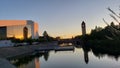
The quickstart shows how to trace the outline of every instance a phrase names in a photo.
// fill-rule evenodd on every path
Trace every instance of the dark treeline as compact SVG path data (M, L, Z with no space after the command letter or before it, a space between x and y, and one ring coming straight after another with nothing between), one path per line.
M96 25L95 29L91 30L91 32L88 39L93 40L120 40L120 25L114 25L114 23L112 21L111 25L109 25L104 28L98 27Z
M11 42L18 43L24 43L25 42L31 44L34 42L47 42L56 41L57 39L51 36L50 37L46 31L44 31L43 34L43 36L39 36L39 38L37 39L32 39L31 37L26 39L21 39L13 38L8 38L13 41Z
M90 34L88 35L80 36L76 36L79 37L83 40L120 40L120 21L119 23L120 17L120 13L117 13L114 11L109 7L106 9L111 13L109 14L112 19L113 17L113 20L117 23L119 24L115 25L114 22L111 22L110 24L106 21L103 19L104 22L107 26L103 28L99 27L96 26L95 29L92 29Z
M95 29L92 29L90 34L87 34L83 36L84 35L78 36L76 36L75 39L77 38L78 39L84 41L84 42L90 44L88 45L84 45L88 47L89 46L93 52L97 53L108 54L117 56L120 55L120 25L115 25L112 21L111 24L104 27L105 28L97 27L96 25Z
M113 21L111 24L112 25L109 25L103 28L101 27L97 27L96 25L95 29L92 29L90 34L87 34L83 36L84 35L74 37L79 39L86 40L120 40L120 25L114 25Z
M110 25L107 21L106 22L104 18L103 20L104 22L107 26L103 28L102 28L98 26L95 27L95 29L92 29L90 34L87 34L83 36L84 35L74 37L77 38L79 38L85 41L88 40L120 40L120 24L119 19L120 21L120 17L119 13L117 13L114 11L109 7L106 9L111 13L109 15L112 19L113 17L114 22L113 22L110 23ZM115 21L115 23L119 23L116 25L114 23Z

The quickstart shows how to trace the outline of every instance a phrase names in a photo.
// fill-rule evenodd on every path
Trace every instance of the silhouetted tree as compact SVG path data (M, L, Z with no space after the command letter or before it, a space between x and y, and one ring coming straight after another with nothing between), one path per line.
M46 32L48 31L44 31L43 34L44 39L48 41L49 37L48 33Z
M48 36L48 35L47 31L44 31L43 34L44 37Z
M48 35L47 31L44 31L43 34L44 40L49 41L54 41L55 39L55 38Z
M96 25L95 29L91 30L90 37L90 39L99 39L100 40L107 39L111 40L116 39L120 39L120 27L119 23L120 25L119 19L120 21L120 17L119 14L115 13L111 8L107 8L112 14L109 15L119 24L117 25L115 25L112 21L110 25L103 19L103 20L107 26L105 28L97 27Z

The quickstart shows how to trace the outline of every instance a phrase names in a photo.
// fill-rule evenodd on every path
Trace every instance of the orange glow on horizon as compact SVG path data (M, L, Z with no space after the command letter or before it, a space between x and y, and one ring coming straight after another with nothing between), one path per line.
M53 37L60 37L62 39L68 39L66 38L70 39L68 38L74 38L76 36L82 35L82 33L80 32L78 33L69 34L65 33L64 35L60 35L56 36L58 35L53 35ZM87 30L87 34L90 34L90 30Z
M15 36L15 38L19 39L23 39L23 38L22 34L21 36Z
M78 34L74 35L65 35L61 36L63 35L59 36L55 36L57 37L60 37L62 39L67 39L72 38L76 36L80 35L82 34Z

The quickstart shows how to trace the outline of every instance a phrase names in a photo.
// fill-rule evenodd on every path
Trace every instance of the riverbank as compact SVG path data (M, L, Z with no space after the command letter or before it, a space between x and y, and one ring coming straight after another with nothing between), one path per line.
M0 47L0 68L17 68L15 67L8 61L7 60L8 58L12 58L21 56L28 55L34 53L36 49L38 49L42 47L46 47L44 48L51 46L53 47L57 45L57 42L43 42L45 43L41 43L37 45L30 45L15 47Z
M0 50L0 58L4 58L4 59L13 57L21 55L23 55L27 54L32 53L37 49L44 46L44 47L53 46L54 46L58 43L56 42L46 42L48 43L43 43L36 45L29 45L25 46L13 47L1 47Z
M5 59L0 59L0 68L17 68L11 64L10 63L10 62Z
M89 41L90 45L90 48L95 52L106 53L112 55L120 55L120 47L119 43L120 45L120 40L93 40L95 41L91 40L93 41Z

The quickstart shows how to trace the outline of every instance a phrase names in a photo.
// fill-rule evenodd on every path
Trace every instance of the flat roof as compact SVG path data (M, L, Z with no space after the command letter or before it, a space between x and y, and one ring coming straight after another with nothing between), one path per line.
M0 26L8 26L21 25L26 25L27 24L27 20L0 20Z

